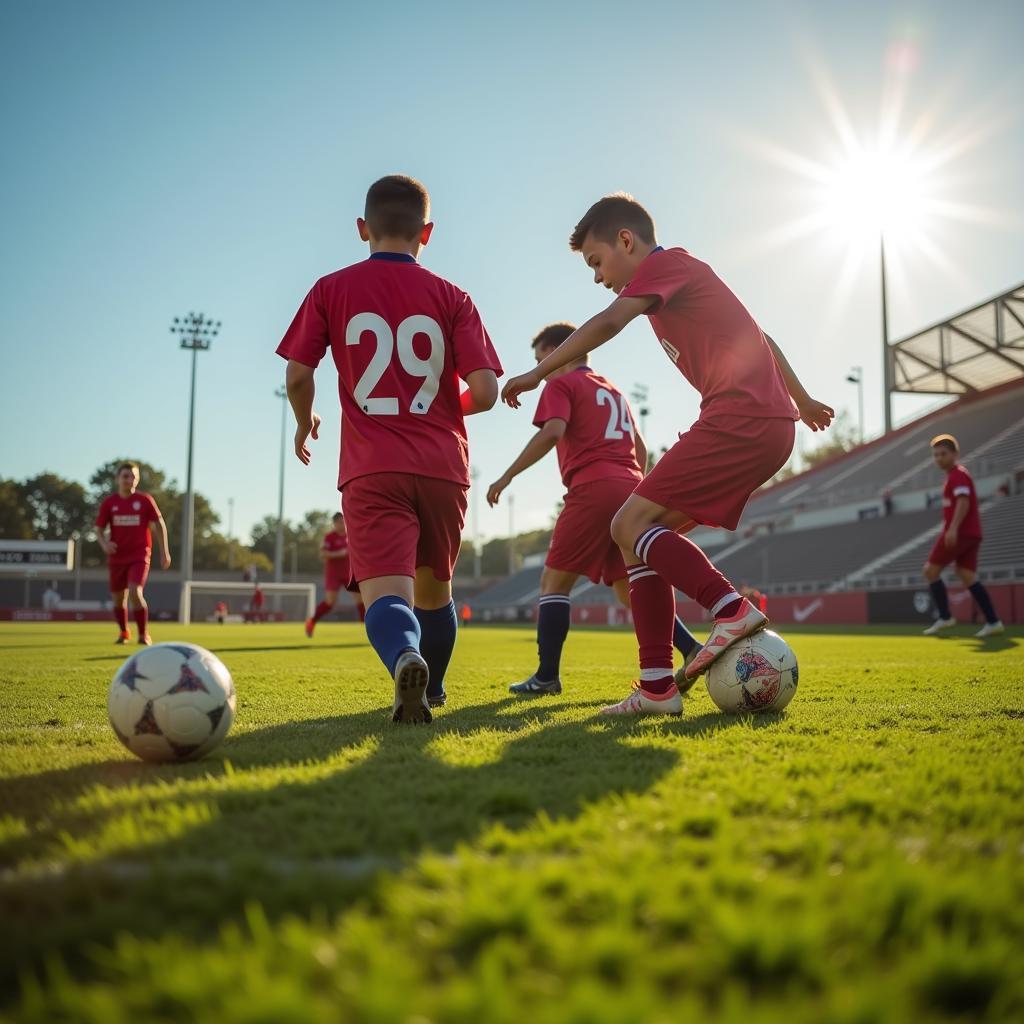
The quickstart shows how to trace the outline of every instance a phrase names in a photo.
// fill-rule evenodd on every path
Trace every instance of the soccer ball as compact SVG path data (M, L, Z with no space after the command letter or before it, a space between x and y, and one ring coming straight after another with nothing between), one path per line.
M123 664L113 678L108 695L109 718L114 731L127 749L146 761L179 761L196 759L213 750L226 735L233 721L236 707L236 692L230 673L222 662L206 649L188 643L162 643L141 649Z
M723 711L733 713L779 711L786 707L796 692L798 681L798 666L795 654L783 638L771 630L763 630L733 644L711 665L707 675L707 689L714 703Z

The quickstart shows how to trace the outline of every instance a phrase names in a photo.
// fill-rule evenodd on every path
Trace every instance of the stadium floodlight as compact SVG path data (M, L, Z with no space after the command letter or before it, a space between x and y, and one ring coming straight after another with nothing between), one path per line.
M856 385L858 390L858 432L859 442L863 445L865 438L864 431L863 366L854 366L846 377L846 382L851 383Z
M282 386L275 390L274 395L282 400L281 433L280 437L278 509L275 544L274 571L275 582L281 583L283 576L284 538L284 522L283 518L284 502L285 457L286 450L288 398L286 388Z
M196 352L209 350L213 338L217 336L221 327L221 321L216 321L191 311L183 317L174 317L169 330L180 337L180 348L191 350L192 356L187 455L186 493L182 519L181 571L182 581L192 579L194 519L193 459L194 445L196 378Z

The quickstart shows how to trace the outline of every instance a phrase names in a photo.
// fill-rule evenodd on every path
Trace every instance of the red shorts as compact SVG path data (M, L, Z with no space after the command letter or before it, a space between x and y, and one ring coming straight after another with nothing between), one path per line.
M150 566L149 561L137 561L129 563L109 564L108 568L110 592L113 593L125 590L132 586L144 587L148 577Z
M975 537L969 537L959 538L957 545L951 548L945 545L945 529L940 534L927 558L928 563L943 567L955 562L957 567L973 571L977 571L981 538Z
M338 592L344 590L349 592L358 593L358 585L351 576L351 569L349 568L343 571L331 571L325 575L324 586L325 592Z
M602 582L609 586L627 576L620 549L610 537L610 525L614 515L633 492L639 481L635 478L597 480L570 487L555 525L545 563L551 569L579 574L596 583Z
M722 414L698 420L661 459L635 490L638 495L667 508L684 513L695 523L735 530L750 495L779 471L789 459L795 439L795 423L791 419L742 417Z
M342 491L350 545L350 558L353 580L360 581L382 576L399 575L414 577L417 567L430 567L438 580L450 580L458 555L467 504L467 487L454 482L406 473L379 473L358 477L345 484Z

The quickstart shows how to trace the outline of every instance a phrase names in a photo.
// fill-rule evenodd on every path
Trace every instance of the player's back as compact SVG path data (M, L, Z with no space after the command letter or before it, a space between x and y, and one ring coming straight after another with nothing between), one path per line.
M631 409L624 395L606 378L584 365L547 383L538 411L538 420L559 417L566 421L566 430L556 447L561 474L566 487L600 479L629 478L639 480L642 475L636 453L636 431Z
M338 371L342 418L341 468L338 485L370 473L399 472L444 479L468 485L468 448L458 382L480 368L500 371L500 364L474 305L465 292L402 254L376 253L368 259L320 279L312 289L277 351L283 355L315 367L329 346Z

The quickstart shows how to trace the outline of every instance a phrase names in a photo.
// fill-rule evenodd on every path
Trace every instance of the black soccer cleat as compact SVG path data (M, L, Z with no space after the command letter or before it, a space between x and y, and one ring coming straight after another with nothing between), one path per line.
M562 693L562 686L560 680L542 681L534 674L528 679L522 682L510 685L508 692L520 696L558 695Z

